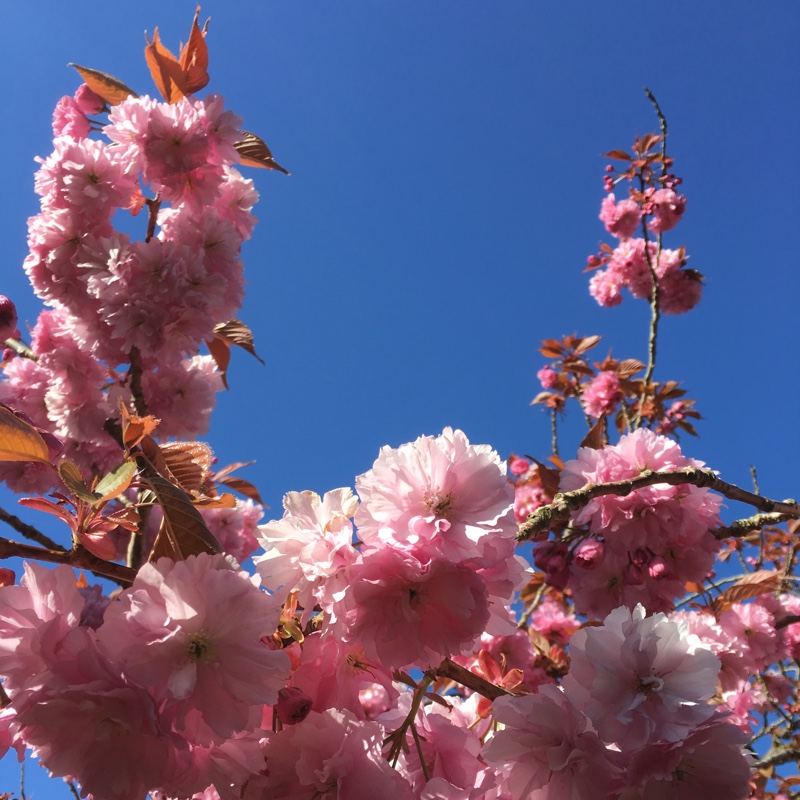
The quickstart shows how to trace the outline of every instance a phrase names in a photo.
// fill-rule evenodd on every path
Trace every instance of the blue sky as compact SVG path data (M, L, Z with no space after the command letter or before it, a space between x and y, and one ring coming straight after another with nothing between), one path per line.
M732 482L749 485L749 465L757 466L762 492L777 498L798 496L798 392L797 273L800 161L797 154L800 9L789 0L768 3L676 1L653 9L634 2L564 3L427 0L236 4L208 0L201 16L210 16L210 85L266 142L292 176L252 171L262 198L255 210L261 221L244 252L249 294L240 316L253 330L266 367L238 351L208 439L222 462L257 460L247 473L278 517L283 493L293 489L323 491L347 484L370 467L380 448L460 426L474 443L490 443L504 456L513 451L549 455L549 421L528 402L536 394L539 340L570 334L604 334L596 354L644 358L649 309L628 297L618 309L601 310L588 294L585 260L606 237L597 216L602 198L603 151L624 146L658 125L641 87L653 89L670 121L670 150L689 202L683 223L666 237L666 246L686 245L692 267L706 275L705 296L695 312L663 322L656 378L681 380L703 415L699 440L683 441L685 453L706 462ZM83 3L39 2L0 5L0 40L6 64L5 182L0 219L4 256L1 292L15 299L22 319L34 324L40 308L22 273L27 217L37 212L33 157L51 152L50 116L56 100L79 86L69 61L114 73L140 93L155 92L143 59L143 31L156 27L172 49L187 35L195 4L189 0ZM16 787L16 766L6 758L0 766L0 792ZM574 409L562 453L583 436Z

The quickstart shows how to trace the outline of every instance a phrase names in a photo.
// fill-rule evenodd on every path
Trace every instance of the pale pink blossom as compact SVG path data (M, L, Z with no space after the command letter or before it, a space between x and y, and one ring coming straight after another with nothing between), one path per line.
M323 713L312 712L303 722L285 728L270 739L267 755L267 775L263 796L296 800L314 800L325 797L334 797L338 800L365 800L370 797L385 800L409 800L413 797L410 786L389 764L381 755L381 743L387 732L377 723L360 721L349 711L330 710Z
M574 633L570 642L571 669L563 684L566 693L575 704L584 711L603 740L624 750L641 746L646 742L682 740L698 725L709 719L715 711L707 701L715 694L720 663L682 624L669 621L663 613L646 617L644 608L640 604L633 612L622 606L607 616L602 627L585 628Z
M249 499L237 499L234 507L230 508L204 509L199 510L210 530L227 554L231 555L241 564L249 558L258 548L257 534L259 522L262 518L264 509L261 505Z
M271 635L277 626L279 606L227 557L201 554L176 563L164 558L141 568L132 586L106 610L104 625L97 631L100 648L133 682L146 687L160 701L176 711L179 728L182 716L195 711L209 730L212 742L245 728L253 706L274 703L290 672L287 654L273 650L261 640Z
M621 783L620 755L607 749L593 731L587 719L555 685L540 686L536 694L519 697L503 696L493 702L493 719L502 725L484 747L482 755L489 765L504 777L504 786L514 800L562 800L566 798L613 797Z
M517 528L512 515L513 488L506 478L506 466L488 445L471 445L462 431L447 427L439 437L424 436L397 449L383 447L371 470L356 479L356 489L362 501L355 518L360 540L370 547L390 544L394 547L432 549L454 562L482 556L486 542L495 537L513 538Z
M86 139L90 131L90 122L73 97L65 96L58 101L54 110L52 124L53 133L55 137L68 136L76 140Z
M407 553L389 548L381 548L361 557L351 569L349 590L335 616L346 620L346 641L361 644L368 658L377 660L384 665L398 668L413 664L424 666L438 664L445 658L469 651L486 626L490 614L485 583L473 570L453 564L445 559L432 560L424 565Z
M340 488L326 493L323 498L311 491L289 493L283 498L284 516L259 527L257 537L265 552L253 559L265 587L283 599L292 591L298 591L298 600L304 611L304 618L308 617L318 601L327 606L341 596L346 586L346 571L358 556L353 546L353 527L350 519L356 511L359 502L350 488Z
M686 738L675 742L657 742L641 749L632 757L626 771L627 788L619 796L619 800L707 800L714 798L729 800L744 800L751 797L749 785L752 759L742 751L749 737L735 726L725 722L718 714L706 723L690 732Z

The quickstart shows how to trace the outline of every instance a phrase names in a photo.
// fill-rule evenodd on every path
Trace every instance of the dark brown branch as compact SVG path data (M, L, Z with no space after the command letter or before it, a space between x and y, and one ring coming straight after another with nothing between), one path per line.
M459 683L489 699L493 700L511 693L479 676L449 659L445 659L435 670L435 674L439 677L447 678Z
M69 551L41 548L5 539L0 537L0 558L18 557L58 564L63 564L88 571L96 575L107 578L125 587L129 586L134 580L136 572L128 567L115 563L105 561L93 555L83 548L79 547Z
M775 623L775 629L778 630L789 626L790 625L800 622L800 615L788 615Z
M157 216L161 205L160 193L151 199L149 198L145 200L148 210L148 223L145 240L146 244L154 237L157 220Z
M144 399L141 380L143 373L138 349L134 344L129 353L130 368L129 369L130 387L133 401L136 412L139 416L146 416L148 412L146 403Z
M584 507L595 498L607 495L627 496L638 489L657 484L678 485L690 484L702 488L709 488L717 491L730 499L746 503L766 513L777 513L786 515L790 518L800 518L800 506L795 500L776 501L753 493L719 479L713 472L696 468L687 468L682 470L661 472L645 470L637 477L625 480L600 484L588 483L581 489L556 495L552 504L536 509L520 527L517 537L517 542L523 542L538 534L546 532L559 523L566 523L572 514Z
M0 508L0 521L4 522L25 537L35 542L43 547L58 551L58 550L65 551L65 548L39 531L34 527L24 522L14 515Z

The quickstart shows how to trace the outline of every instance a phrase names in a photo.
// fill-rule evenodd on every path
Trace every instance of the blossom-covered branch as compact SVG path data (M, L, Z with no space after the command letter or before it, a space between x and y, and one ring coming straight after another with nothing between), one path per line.
M791 518L800 518L800 505L793 500L777 501L755 494L720 479L711 471L692 467L680 470L663 472L644 470L638 477L599 484L588 483L580 489L557 494L551 504L541 507L531 514L526 522L521 525L517 537L518 542L523 542L550 529L560 523L566 523L573 512L580 510L597 497L608 495L627 496L638 489L659 484L676 485L693 485L699 488L709 488L717 491L730 499L747 503L766 513L779 513Z

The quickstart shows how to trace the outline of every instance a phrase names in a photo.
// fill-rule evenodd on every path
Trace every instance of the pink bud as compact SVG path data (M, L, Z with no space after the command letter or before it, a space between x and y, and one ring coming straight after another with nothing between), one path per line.
M16 331L18 319L16 309L14 303L7 297L0 295L0 341L4 341L9 338L13 337Z
M557 381L558 373L549 367L544 367L537 372L537 378L540 382L543 388L547 390L553 387Z
M600 565L604 560L605 552L604 544L596 539L588 539L576 548L574 555L574 560L577 566L589 570L594 569Z
M279 690L278 695L278 701L274 707L276 713L280 721L285 725L291 725L296 724L304 720L311 710L313 701L310 697L300 690L294 687L286 687Z
M527 472L530 466L529 462L525 459L516 457L512 457L509 461L509 468L512 474L517 476L522 475Z
M104 100L92 90L84 83L79 87L74 96L74 101L82 113L86 115L92 115L100 113L106 105Z
M0 587L2 587L14 585L16 577L14 571L10 569L6 568L0 568Z

